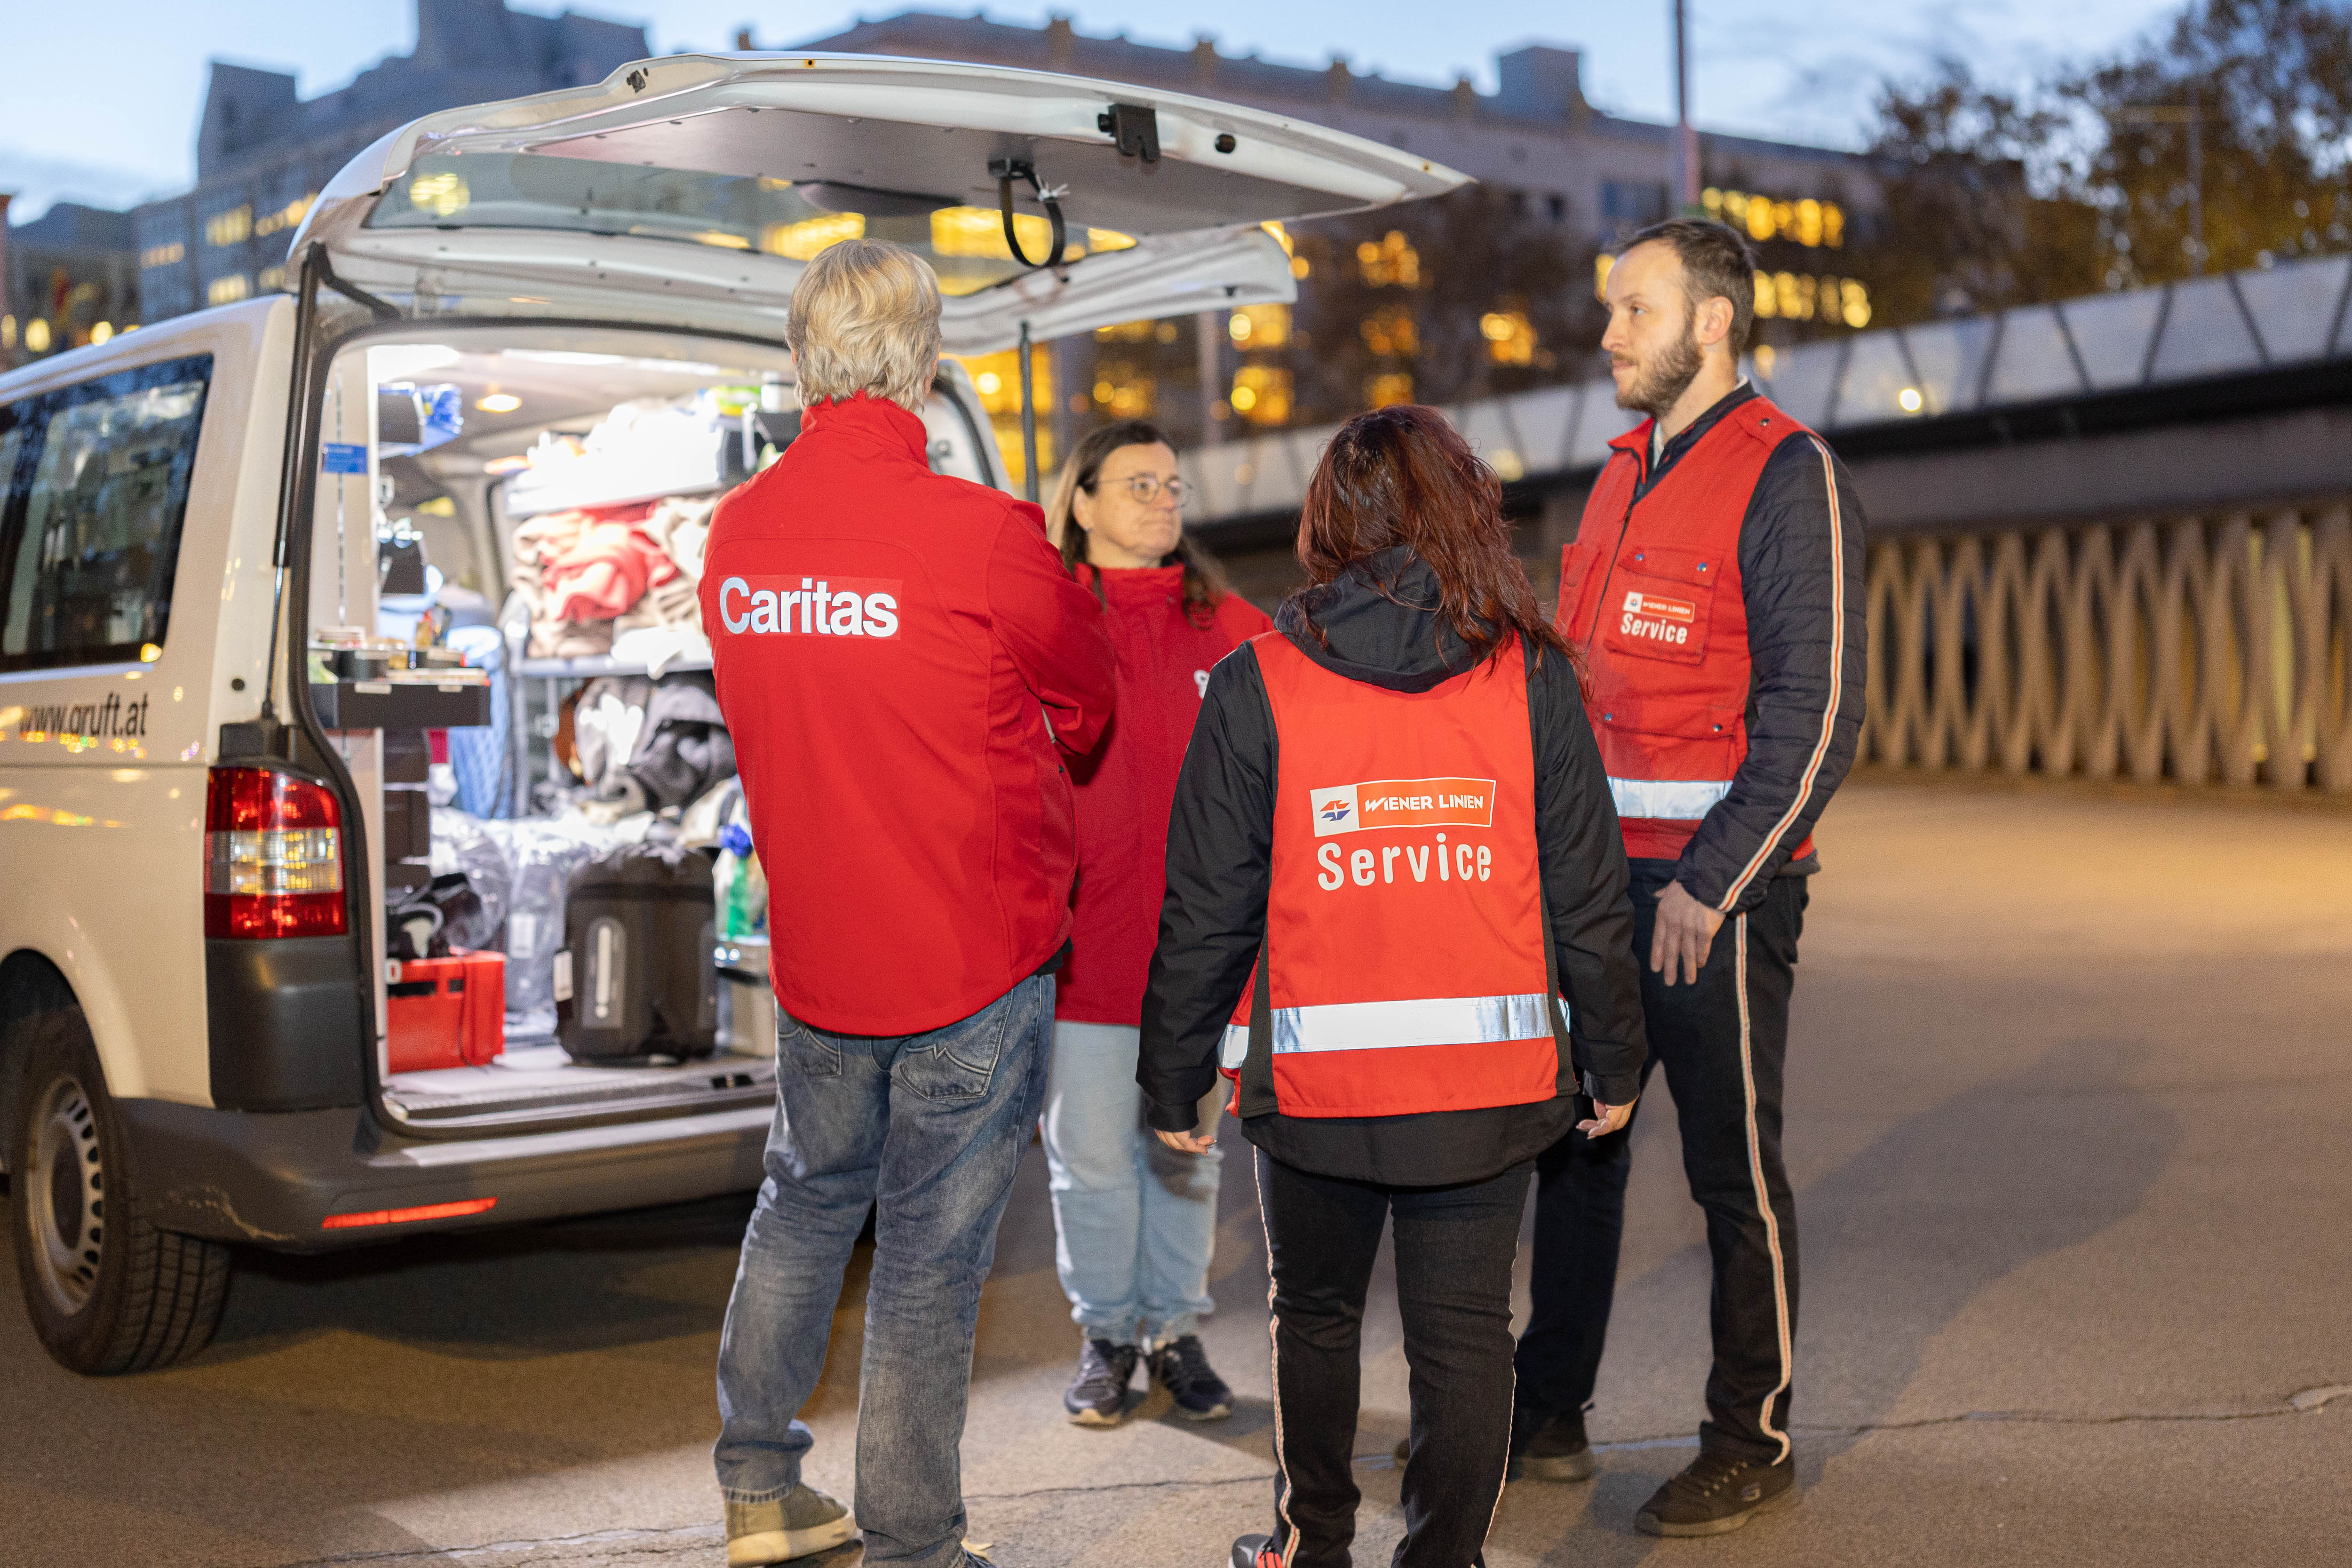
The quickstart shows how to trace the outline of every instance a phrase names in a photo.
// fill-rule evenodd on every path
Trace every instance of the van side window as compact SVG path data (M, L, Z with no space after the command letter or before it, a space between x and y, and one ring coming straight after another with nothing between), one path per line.
M149 644L161 647L167 633L174 569L212 364L209 353L133 369L18 401L0 413L0 670L133 661Z

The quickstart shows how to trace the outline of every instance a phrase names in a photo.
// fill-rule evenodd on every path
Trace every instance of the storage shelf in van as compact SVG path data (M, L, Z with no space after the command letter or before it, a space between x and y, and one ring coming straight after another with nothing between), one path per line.
M722 1052L706 1059L665 1066L601 1068L572 1063L552 1050L516 1053L526 1058L546 1054L551 1065L466 1067L400 1074L386 1083L386 1100L411 1123L451 1124L548 1119L592 1110L705 1108L725 1100L762 1099L775 1092L773 1058Z
M310 683L310 692L320 727L327 730L413 730L485 726L490 723L489 687L482 682L348 681Z

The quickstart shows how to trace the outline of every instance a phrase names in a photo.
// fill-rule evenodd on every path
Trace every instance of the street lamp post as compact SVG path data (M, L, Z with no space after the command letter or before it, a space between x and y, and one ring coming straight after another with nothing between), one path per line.
M1688 213L1699 207L1700 175L1697 135L1690 117L1690 100L1687 37L1687 0L1674 0L1675 68L1677 114L1675 168L1676 201L1680 210Z

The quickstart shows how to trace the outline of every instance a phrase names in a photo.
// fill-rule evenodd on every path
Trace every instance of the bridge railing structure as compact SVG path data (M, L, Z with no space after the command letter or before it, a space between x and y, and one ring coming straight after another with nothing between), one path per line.
M2166 431L2230 419L2257 406L2342 405L2352 357L2352 257L2336 256L1908 327L1876 329L1755 355L1744 368L1776 402L1839 447L1864 489L1874 528L1865 584L1872 647L1865 759L1916 767L2352 792L2352 489L2327 477L2290 505L2263 492L2279 475L2262 453L2188 446ZM1469 402L1444 411L1508 483L1548 494L1538 549L1555 555L1579 493L1635 417L1617 408L1608 379ZM1189 452L1183 463L1197 499L1187 518L1212 542L1285 532L1333 426L1274 431ZM2072 493L2007 495L1993 510L1959 469L1921 467L1920 452L2026 453L2035 441ZM2177 489L2126 498L2108 481L2150 449L2110 445L2103 463L2063 457L2060 439L2134 428L2199 473ZM2348 458L2312 471L2352 472Z
M2352 793L2352 497L2294 508L1893 538L1871 546L1865 587L1870 647L1864 760L1899 766Z

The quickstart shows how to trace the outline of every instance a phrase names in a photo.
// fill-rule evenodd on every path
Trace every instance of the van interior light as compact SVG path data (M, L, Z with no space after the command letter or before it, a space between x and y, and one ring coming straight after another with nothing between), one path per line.
M351 1228L460 1217L485 1213L496 1206L498 1199L492 1196L479 1198L392 1209L328 1215L321 1220L321 1227L330 1229Z
M476 405L478 410L493 414L505 414L516 411L521 406L521 399L514 395L494 392L478 399Z
M1917 414L1924 405L1924 398L1920 390L1913 385L1901 388L1897 395L1898 405L1906 414Z

